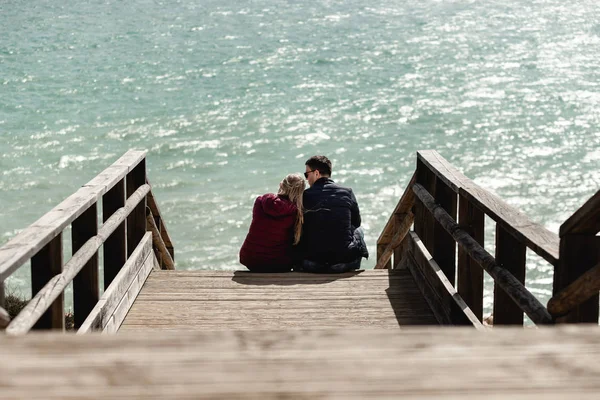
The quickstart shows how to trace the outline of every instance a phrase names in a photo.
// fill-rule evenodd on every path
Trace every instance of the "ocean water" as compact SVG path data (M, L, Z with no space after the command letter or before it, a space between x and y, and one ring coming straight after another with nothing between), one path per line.
M0 3L0 245L29 225L131 148L148 150L148 175L175 245L178 269L238 269L237 254L249 226L254 197L275 190L284 174L303 171L306 158L321 153L333 159L333 179L354 189L360 206L372 257L362 265L374 267L375 243L414 170L417 149L435 149L476 182L495 193L552 232L600 187L600 3L590 0L567 3L555 0L456 1L258 0L148 1L6 0ZM544 301L551 293L552 268L533 254L529 259L527 285ZM24 267L9 280L9 285L27 293L28 272ZM485 244L492 252L493 240Z

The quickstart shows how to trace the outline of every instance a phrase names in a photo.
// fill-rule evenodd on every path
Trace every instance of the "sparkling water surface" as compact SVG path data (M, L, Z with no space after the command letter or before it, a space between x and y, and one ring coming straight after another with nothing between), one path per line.
M29 225L131 148L148 150L148 174L175 245L178 269L238 269L237 254L249 226L254 197L275 190L284 174L303 171L306 158L322 153L333 159L333 180L353 188L359 201L371 257L363 266L374 267L375 243L414 170L417 149L435 149L468 176L552 231L600 188L600 5L595 1L396 1L277 1L81 1L6 0L0 6L0 245ZM527 286L544 302L551 295L552 267L535 255L529 255ZM21 268L7 284L28 293L28 268ZM489 223L486 247L493 252L493 225Z

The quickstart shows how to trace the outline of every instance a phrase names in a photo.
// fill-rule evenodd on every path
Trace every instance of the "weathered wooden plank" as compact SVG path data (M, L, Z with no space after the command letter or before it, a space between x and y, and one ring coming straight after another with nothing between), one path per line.
M392 239L377 262L375 269L384 269L389 262L394 251L398 247L399 247L404 238L409 231L412 224L414 220L414 215L410 211L403 216L401 224L397 228L397 230Z
M468 254L462 246L458 246L458 267L457 272L458 292L472 311L481 322L483 319L483 295L484 281L483 270ZM483 212L474 206L465 198L461 196L459 200L459 226L466 232L479 244L483 247L484 243L484 216Z
M147 204L150 208L154 217L159 220L160 223L157 222L162 239L170 254L172 259L174 260L174 247L164 220L161 213L160 209L153 195L151 190L147 197ZM147 181L148 185L150 183Z
M118 227L131 211L146 195L150 188L147 184L137 190L128 200L125 207L120 209L110 217L108 221L99 229L98 234L86 242L72 258L65 265L62 273L53 277L32 299L16 318L11 323L6 331L10 334L23 334L29 331L33 325L48 308L53 301L62 295L63 291L79 272L90 258L95 254L106 239Z
M420 199L415 198L415 206L416 210L415 217L414 230L422 241L426 248L433 254L435 247L434 239L435 239L434 231L435 219L431 213L427 211L421 203ZM434 197L436 184L436 178L433 172L423 163L421 159L417 159L416 184L418 184L422 187ZM414 183L413 185L413 192L414 190Z
M124 221L115 230L106 240L103 247L104 281L104 288L107 289L122 267L125 263L127 259L126 226ZM109 218L122 207L125 207L125 182L122 178L108 191L104 195L102 199L103 217L103 223L106 223Z
M377 246L377 260L380 260L383 254L387 247L387 244L382 244L378 243ZM388 261L384 266L382 269L392 269L391 260L388 260Z
M360 274L340 274L346 277L298 273L276 274L231 273L214 276L212 272L156 271L146 282L142 291L128 314L123 326L135 325L145 330L168 323L187 329L196 324L200 330L209 327L224 329L229 328L262 327L324 326L330 323L351 326L376 326L395 327L410 324L437 324L429 307L416 287L408 270L389 271L366 271ZM373 275L374 279L365 279L366 276Z
M83 266L77 275L73 278L73 296L74 326L76 329L80 327L94 307L98 301L100 292L98 274L98 255L95 251ZM72 251L74 255L92 238L98 234L98 226L97 203L91 206L79 217L72 223Z
M430 169L438 179L442 180L455 192L467 198L492 218L538 254L555 266L558 259L558 236L545 228L533 222L525 215L496 196L490 193L473 182L449 163L435 151L418 151L417 156L418 160Z
M422 150L417 152L417 159L431 171L437 178L441 180L456 193L458 193L461 187L474 185L473 181L464 175L444 158L435 150Z
M111 187L111 183L106 181L106 175L112 179L121 175L116 173L115 164L124 166L120 171L128 170L144 159L146 152L129 151L114 164L98 176L103 178L93 179L27 228L22 231L0 248L0 281L3 281L54 238L78 217L91 205L95 203Z
M62 233L60 233L52 240L31 258L31 271L32 297L36 295L49 281L62 272L63 268L63 258ZM47 311L43 313L33 327L35 329L64 329L64 295L60 294L49 306Z
M507 232L501 225L496 224L496 262L503 268L514 276L517 280L523 284L525 283L526 267L526 248L524 244L513 237L511 233ZM494 286L494 302L493 307L494 325L523 325L523 312L517 304L513 302L509 295L496 283Z
M146 211L146 225L152 234L152 239L153 245L156 250L156 257L161 260L161 264L164 265L164 269L169 270L175 270L173 259L171 257L170 253L166 247L161 235L156 224L151 210L147 206Z
M508 204L498 197L478 186L473 186L469 187L464 187L460 189L461 196L465 197L490 217L518 240L523 243L537 254L553 265L557 265L559 253L559 239L557 235L538 224L530 220L527 216Z
M450 234L435 220L433 228L433 239L434 247L431 253L446 277L453 286L455 284L456 270L456 243ZM433 196L436 202L455 220L457 219L457 194L442 180L436 177L435 183L435 187Z
M146 232L146 197L144 197L127 217L127 246L128 256L130 256ZM136 167L127 174L126 179L126 192L128 199L140 187L145 186L149 186L146 182L146 167L145 160L142 160Z
M412 186L416 181L416 174L415 172L409 181L404 192L394 210L390 218L383 229L377 241L378 244L385 245L391 241L396 231L397 222L398 220L396 216L407 214L412 208L414 204L414 194L412 191Z
M596 265L600 260L600 237L588 235L568 234L561 237L560 250L560 261L555 269L554 274L553 295L556 295ZM599 315L599 297L598 293L570 311L567 315L557 318L557 322L562 323L579 323L584 322L597 324Z
M418 184L414 184L413 189L417 196L436 219L468 253L470 257L484 268L502 288L520 307L530 318L535 324L547 324L552 323L552 318L543 305L525 288L521 282L505 269L498 265L494 258L483 248L448 215L445 210L435 203L434 199L425 188Z
M561 237L570 234L581 234L596 235L600 230L600 189L581 207L562 224L559 230L559 236Z
M599 263L579 277L579 278L556 295L552 297L548 303L548 311L554 316L562 316L566 314L571 310L593 296L597 295L600 289L600 263Z
M152 270L154 263L154 255L151 251L141 268L139 269L137 274L120 303L115 310L111 319L113 323L103 331L107 333L116 333L120 327L131 308L145 281ZM161 314L157 313L153 313L153 319L156 319Z
M105 188L101 194L106 193L124 178L130 172L146 159L147 151L134 150L130 150L121 157L105 170L83 186L96 187L100 187Z
M595 399L600 389L600 382L595 378L600 367L600 337L597 329L587 326L568 329L502 329L482 333L468 328L387 330L383 329L346 329L271 331L166 332L143 335L123 331L118 335L83 335L79 336L48 334L19 337L0 337L0 348L3 358L0 368L2 379L12 384L3 386L2 396L9 398L128 398L151 399L174 398L263 398L270 399L293 398L364 398L475 399L483 398L558 399L570 398ZM164 379L165 371L169 371L169 380Z
M409 248L415 262L415 267L421 272L422 276L436 295L435 297L431 296L426 296L426 300L431 301L438 301L443 311L447 317L442 322L454 325L471 325L478 329L484 329L480 322L457 292L438 264L427 250L415 233L411 232L408 242ZM436 310L441 308L435 306ZM430 306L434 307L430 301Z
M152 251L151 233L147 233L140 244L116 276L112 283L104 293L99 301L79 329L77 333L86 333L97 330L101 330L105 327L117 306L126 293L131 284L136 278L138 273L148 256Z

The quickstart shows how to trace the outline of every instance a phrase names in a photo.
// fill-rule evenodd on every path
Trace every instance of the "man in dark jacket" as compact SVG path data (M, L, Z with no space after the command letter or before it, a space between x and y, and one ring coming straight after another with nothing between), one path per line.
M364 239L359 208L355 197L351 189L336 184L330 179L332 168L331 160L324 156L314 156L306 161L304 174L310 187L304 191L303 199L304 213L304 221L300 247L302 261L298 269L307 272L335 273L344 272L360 268L361 257L369 257Z

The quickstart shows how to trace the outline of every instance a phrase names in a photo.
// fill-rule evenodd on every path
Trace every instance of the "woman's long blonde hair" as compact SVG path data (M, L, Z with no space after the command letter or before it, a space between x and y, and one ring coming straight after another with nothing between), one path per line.
M297 207L297 215L294 232L294 240L293 244L295 245L299 243L302 232L302 226L304 221L303 212L303 194L305 186L305 182L303 178L300 174L289 174L281 181L278 195L283 195L288 197Z

